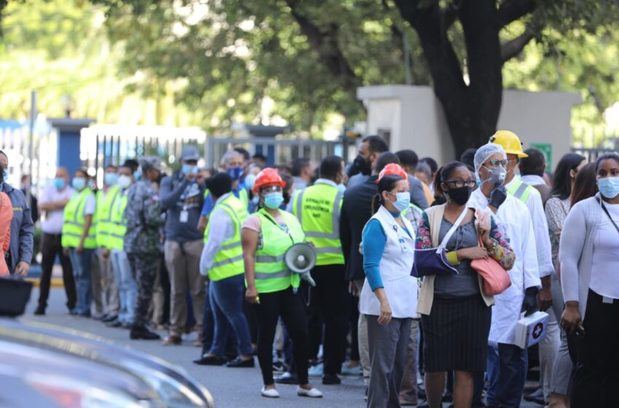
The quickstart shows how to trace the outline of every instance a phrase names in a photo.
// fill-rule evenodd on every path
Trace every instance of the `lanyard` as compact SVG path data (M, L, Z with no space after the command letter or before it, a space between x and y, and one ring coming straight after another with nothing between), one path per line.
M617 231L618 233L619 231L619 227L612 218L608 210L599 197L598 200L598 201L603 210L608 217L611 222Z

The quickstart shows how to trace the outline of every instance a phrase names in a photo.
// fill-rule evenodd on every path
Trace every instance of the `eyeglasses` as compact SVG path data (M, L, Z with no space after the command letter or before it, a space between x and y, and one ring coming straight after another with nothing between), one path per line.
M458 179L460 180L449 180L445 181L445 184L451 188L462 188L466 186L466 187L473 188L477 185L476 184L475 180L464 180Z
M493 159L488 161L489 165L494 168L499 166L506 167L508 161L504 159Z

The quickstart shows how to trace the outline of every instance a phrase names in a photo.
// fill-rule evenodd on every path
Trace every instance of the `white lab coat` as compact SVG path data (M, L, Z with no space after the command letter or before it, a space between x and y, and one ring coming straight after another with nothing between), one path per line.
M539 271L539 276L542 278L554 274L554 266L552 260L552 253L548 225L541 196L537 189L532 188L530 193L525 203L530 213L534 231ZM507 189L511 184L520 180L520 176L515 176L506 186Z
M492 318L489 339L490 343L514 344L514 329L520 317L525 289L531 287L541 287L541 282L539 276L535 237L530 214L525 204L509 194L507 198L499 208L494 218L499 227L507 236L516 258L513 268L509 272L512 284L504 293L494 296L495 304L492 310ZM487 208L488 200L478 188L472 194L468 204L475 208Z
M413 236L409 236L396 222L392 215L382 206L372 218L380 222L387 238L383 255L379 265L379 269L385 292L392 311L392 318L410 318L417 317L417 280L411 276L414 254L414 230L410 222L405 217L401 217L407 229ZM368 315L380 316L380 304L366 278L360 295L359 306L360 313Z

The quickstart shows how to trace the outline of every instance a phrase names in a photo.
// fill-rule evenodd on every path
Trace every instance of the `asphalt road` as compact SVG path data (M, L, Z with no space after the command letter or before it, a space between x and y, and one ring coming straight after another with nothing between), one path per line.
M364 407L364 386L361 378L343 377L342 386L325 386L320 383L319 378L310 379L325 394L323 399L310 399L298 397L295 392L296 386L288 385L277 385L281 397L276 400L262 398L259 393L262 385L259 367L251 368L234 369L223 367L208 367L193 365L192 360L198 358L200 349L191 345L190 339L185 340L181 346L163 346L160 341L130 341L128 331L124 329L107 328L100 322L90 319L76 317L68 314L65 306L64 291L56 288L51 290L49 304L46 316L39 317L33 315L39 290L34 289L26 314L20 320L25 321L41 321L59 326L87 332L113 341L117 344L154 355L182 367L209 389L215 399L217 407L283 408L316 407ZM525 402L522 408L533 408L539 406ZM159 333L164 336L164 332Z

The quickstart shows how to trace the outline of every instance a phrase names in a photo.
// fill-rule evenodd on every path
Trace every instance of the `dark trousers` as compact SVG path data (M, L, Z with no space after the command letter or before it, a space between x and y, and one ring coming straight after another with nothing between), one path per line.
M324 375L334 375L340 373L345 354L347 328L346 319L346 312L348 295L347 288L347 282L344 277L345 271L343 265L332 265L318 266L313 269L311 274L317 285L310 289L310 304L316 307L324 324L323 346L324 354Z
M489 407L514 408L519 408L525 383L526 373L526 351L514 345L498 343L498 349L490 347L488 354L488 367L489 387L487 395L487 402Z
M619 407L619 299L611 303L603 303L603 297L589 289L586 312L583 324L585 331L584 338L577 351L578 359L572 385L571 408L586 408L590 407L611 408Z
M148 311L152 301L155 278L157 272L158 254L140 253L128 253L128 260L131 267L132 274L138 286L138 290L136 312L134 324L135 327L146 327L148 323Z
M273 385L273 343L278 320L281 315L293 343L293 353L299 384L308 384L308 329L305 308L300 295L296 293L290 287L284 290L270 293L259 293L260 303L255 305L258 325L258 334L257 353L264 384Z
M56 256L60 258L63 274L63 279L67 300L66 305L69 310L75 309L77 297L73 271L69 257L63 253L60 234L48 234L44 233L42 239L41 243L42 261L41 265L42 271L40 279L40 291L38 304L42 309L46 308L49 294L52 272Z

